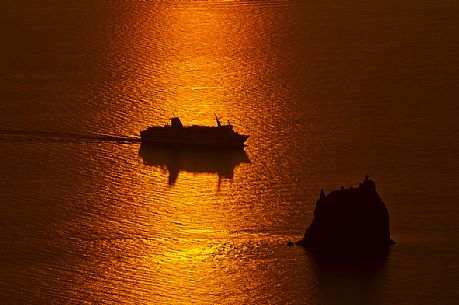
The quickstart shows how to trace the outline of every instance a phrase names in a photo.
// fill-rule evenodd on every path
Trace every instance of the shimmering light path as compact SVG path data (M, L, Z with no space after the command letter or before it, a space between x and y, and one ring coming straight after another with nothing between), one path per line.
M377 304L454 304L458 298L458 220L459 144L457 137L459 47L453 38L459 36L457 6L450 1L367 2L319 1L60 1L3 1L0 5L0 33L3 38L0 60L0 299L2 304ZM300 239L312 217L313 206L321 188L328 190L356 184L369 173L390 211L393 237L397 242L385 263L353 269L324 267L300 247L288 247L286 242ZM228 154L199 156L181 152L144 152L138 143L139 131L150 125L165 125L173 114L180 117L184 124L214 125L214 113L230 121L238 132L250 135L244 156Z

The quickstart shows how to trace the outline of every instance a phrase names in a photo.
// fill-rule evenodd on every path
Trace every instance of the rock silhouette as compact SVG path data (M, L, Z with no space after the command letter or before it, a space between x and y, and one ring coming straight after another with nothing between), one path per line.
M322 190L316 204L313 221L307 229L302 240L296 243L315 253L327 256L338 256L342 257L353 256L368 256L386 253L393 241L390 237L389 218L388 210L376 191L376 184L366 176L364 181L356 188L350 188L332 191L328 195Z

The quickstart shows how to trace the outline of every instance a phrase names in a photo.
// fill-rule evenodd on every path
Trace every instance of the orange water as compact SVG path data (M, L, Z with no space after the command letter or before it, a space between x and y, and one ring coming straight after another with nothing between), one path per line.
M458 297L458 220L459 144L458 139L459 49L459 6L453 1L248 1L64 1L43 0L0 4L0 32L3 37L0 64L0 304L159 304L195 303L250 304L454 304ZM382 265L352 270L322 266L299 247L287 247L287 241L300 239L312 218L312 211L321 188L328 190L357 184L367 173L374 181L391 214L392 237L398 242ZM214 125L214 113L231 122L239 133L250 135L246 152L250 162L222 163L227 175L209 165L192 169L185 164L152 164L139 155L139 143L106 140L106 134L132 139L147 126L167 123L172 114L180 117L184 124ZM180 171L173 184L170 180L171 168Z

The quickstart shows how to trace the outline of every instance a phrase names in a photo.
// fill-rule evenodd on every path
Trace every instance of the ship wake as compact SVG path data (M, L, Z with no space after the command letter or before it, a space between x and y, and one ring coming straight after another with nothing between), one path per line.
M140 143L140 138L138 137L108 134L92 133L78 133L54 131L33 130L25 129L16 129L0 128L0 142L59 142L82 143L102 143L106 142L118 144Z

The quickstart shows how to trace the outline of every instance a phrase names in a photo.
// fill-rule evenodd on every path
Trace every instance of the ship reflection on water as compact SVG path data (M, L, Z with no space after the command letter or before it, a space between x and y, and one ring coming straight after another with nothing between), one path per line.
M146 144L142 143L139 150L139 154L143 159L144 164L150 166L155 166L164 168L169 172L168 185L174 185L178 178L180 171L184 171L194 173L213 173L218 175L219 181L223 178L232 179L234 170L240 163L251 163L246 153L242 148L238 149L211 148L185 147L167 147Z

